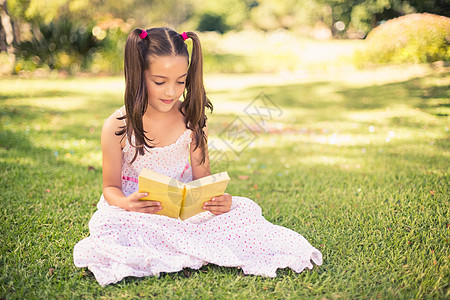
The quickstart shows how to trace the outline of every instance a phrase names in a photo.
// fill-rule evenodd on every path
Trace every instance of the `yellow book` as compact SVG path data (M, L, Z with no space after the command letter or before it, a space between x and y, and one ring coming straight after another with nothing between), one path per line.
M227 172L219 173L201 178L187 183L183 183L175 179L169 177L149 170L144 168L140 174L138 179L139 185L139 192L143 192L148 193L148 196L139 200L152 200L161 202L163 209L156 214L163 215L174 218L179 218L184 220L204 211L202 208L204 202L211 200L213 197L222 195L225 191L230 179Z

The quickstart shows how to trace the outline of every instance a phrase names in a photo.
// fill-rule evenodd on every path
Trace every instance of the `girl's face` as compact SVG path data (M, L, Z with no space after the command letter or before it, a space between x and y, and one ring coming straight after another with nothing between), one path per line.
M184 89L188 66L187 58L183 56L160 56L158 57L150 57L150 68L144 72L148 94L148 99L149 109L164 113L171 111L183 93Z

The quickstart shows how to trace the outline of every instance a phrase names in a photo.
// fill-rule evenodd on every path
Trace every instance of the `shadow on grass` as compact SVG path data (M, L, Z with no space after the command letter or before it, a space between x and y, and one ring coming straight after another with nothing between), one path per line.
M100 134L101 127L97 126L95 128L91 125L80 126L72 125L60 126L59 129L55 129L50 126L37 130L30 126L34 120L42 121L46 121L57 116L61 119L72 114L66 112L64 113L58 111L52 112L46 111L42 113L36 113L21 109L21 115L10 118L8 122L17 123L22 123L18 120L27 117L27 123L21 125L15 126L8 125L8 127L2 129L0 133L0 149L6 150L4 156L16 159L23 158L28 160L32 159L37 163L45 163L55 159L59 159L67 152L72 155L74 151L78 151L80 147L75 146L78 140L83 140L87 144L96 144L100 147ZM64 143L70 146L63 146ZM94 150L92 148L87 150Z
M263 86L253 87L247 90L252 94L257 95L262 91L273 100L276 104L285 108L299 108L313 110L317 113L329 111L331 110L335 116L335 119L344 116L343 111L363 110L364 111L385 109L393 105L399 104L423 110L428 113L437 116L447 116L447 113L436 113L434 109L442 107L450 107L450 93L447 86L440 86L427 82L430 78L437 80L450 75L450 71L446 73L415 78L400 82L368 86L357 88L348 87L345 83L330 81L313 82L275 86Z
M20 197L14 197L15 201L19 201L21 205L27 202L33 203L33 206L37 205L35 197L30 199L29 195L46 198L46 188L59 187L56 192L67 193L67 188L72 189L74 186L89 185L89 181L84 180L90 176L90 183L93 184L92 178L96 177L101 178L101 170L94 166L84 164L77 160L72 159L57 147L47 146L49 147L37 146L30 140L30 135L21 132L8 130L2 130L0 133L0 163L1 167L6 173L1 180L6 194L16 194ZM56 199L58 202L67 200L66 204L75 199L72 194L65 199ZM89 176L85 175L89 172Z
M134 277L132 276L126 277L114 284L108 285L108 288L115 289L131 285L137 285L142 282L153 283L157 281L159 285L169 284L174 282L178 282L182 284L188 284L192 280L197 280L206 276L213 277L217 279L224 278L228 276L237 277L255 276L251 275L245 275L241 269L236 267L225 267L212 264L206 264L199 269L183 268L181 271L168 273L161 272L158 277L154 276ZM94 282L95 278L92 273L87 268L83 268L84 277Z
M99 121L101 126L104 120L119 107L121 106L119 96L113 96L106 94L96 94L88 95L84 93L61 92L60 95L50 98L46 95L41 100L40 96L30 96L24 102L14 103L15 98L8 97L4 99L13 100L7 104L0 102L1 109L0 116L0 125L6 125L15 126L17 129L21 127L25 130L25 128L35 124L42 128L49 124L54 124L54 128L48 129L52 132L64 132L68 130L67 134L72 134L75 130L71 126L79 127L80 124L86 126L83 128L85 134L89 133L89 129L92 125L93 121ZM35 97L39 98L38 102L32 101Z
M13 150L18 154L22 154L29 153L29 151L35 150L35 148L27 136L23 133L14 132L10 130L3 129L0 133L0 147L8 151Z
M157 280L161 284L165 284L169 282L183 282L183 284L189 284L189 279L200 280L206 276L215 278L218 280L225 278L233 278L234 280L237 278L248 278L248 285L255 281L264 281L266 282L277 281L277 278L272 278L249 274L245 274L241 268L237 267L225 267L209 263L198 269L184 268L181 271L169 273L161 273L158 278L154 276L136 277L127 277L116 283L109 286L116 288L121 288L127 285L132 285L143 282L153 282ZM297 276L298 277L308 276L307 273L315 273L319 274L322 273L321 268L305 269L302 272L298 273L287 267L277 269L276 273L278 278ZM87 273L85 274L91 279L95 279L92 273L86 269Z
M351 89L339 91L346 100L344 104L347 109L354 110L384 109L396 104L403 104L415 109L421 109L430 114L437 116L445 116L434 113L433 110L439 107L449 107L450 103L448 102L449 94L448 88L440 86L426 86L424 78L414 78L403 82L386 84L378 86L372 86L368 87ZM429 100L443 97L442 101L433 102Z
M82 97L86 94L82 92L65 91L60 89L56 90L50 90L38 91L28 90L20 90L13 92L0 93L0 101L18 99L22 99L37 98L42 99L47 98L51 99L55 98L76 97Z

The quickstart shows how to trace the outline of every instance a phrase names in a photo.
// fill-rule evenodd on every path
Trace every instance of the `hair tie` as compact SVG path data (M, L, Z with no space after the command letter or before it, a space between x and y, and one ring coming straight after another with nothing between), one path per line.
M139 35L140 38L142 39L146 38L148 34L147 34L146 30L142 30L142 31Z
M181 35L181 37L182 37L184 41L188 39L189 38L186 33L187 32L183 32Z

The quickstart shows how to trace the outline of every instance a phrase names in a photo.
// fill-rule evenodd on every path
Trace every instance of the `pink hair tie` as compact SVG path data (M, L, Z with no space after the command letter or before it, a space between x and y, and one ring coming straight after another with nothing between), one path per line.
M189 38L186 33L187 32L183 32L181 35L181 37L182 37L184 41L188 39Z
M147 34L146 30L142 30L142 31L139 35L140 38L142 39L146 38L148 34Z

